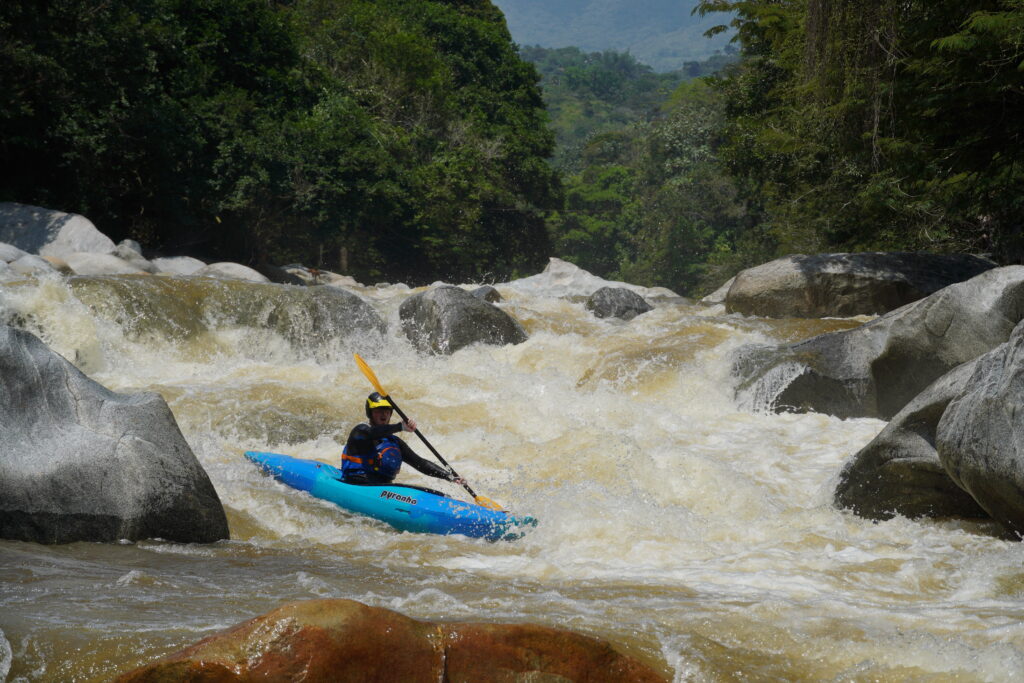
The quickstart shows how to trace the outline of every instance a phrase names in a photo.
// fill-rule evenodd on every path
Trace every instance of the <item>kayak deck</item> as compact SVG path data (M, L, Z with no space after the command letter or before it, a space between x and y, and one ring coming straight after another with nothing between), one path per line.
M529 516L518 517L507 512L491 510L475 504L455 499L436 491L420 487L396 484L353 484L342 482L341 470L326 463L267 452L247 451L244 455L268 474L287 485L333 503L346 510L380 520L401 531L440 534L456 534L491 540L512 540L522 537L526 529L537 525L536 519Z

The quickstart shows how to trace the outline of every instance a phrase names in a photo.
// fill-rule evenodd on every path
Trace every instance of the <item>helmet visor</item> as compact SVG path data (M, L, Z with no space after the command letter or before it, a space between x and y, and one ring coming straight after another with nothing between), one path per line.
M382 397L378 400L367 399L366 406L368 411L380 408L389 410L393 410L393 407L386 397Z

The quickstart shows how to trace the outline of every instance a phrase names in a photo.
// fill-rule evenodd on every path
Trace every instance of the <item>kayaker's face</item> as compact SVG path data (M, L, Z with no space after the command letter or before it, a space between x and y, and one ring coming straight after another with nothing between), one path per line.
M388 408L375 408L371 410L370 425L386 425L390 422L392 414L392 409Z

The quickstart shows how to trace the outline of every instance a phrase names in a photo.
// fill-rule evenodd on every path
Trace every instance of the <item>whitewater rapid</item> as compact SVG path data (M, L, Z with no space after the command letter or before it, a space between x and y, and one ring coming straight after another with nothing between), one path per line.
M157 322L164 300L145 287L126 286L100 303L58 278L0 290L0 312L34 332L97 381L118 392L155 391L164 396L227 510L233 540L204 547L160 542L51 546L0 541L0 671L11 680L100 680L291 600L342 596L428 620L524 621L568 628L607 639L678 681L761 680L1010 680L1024 673L1024 555L1019 544L995 539L985 525L955 521L866 521L831 506L832 493L841 465L885 426L878 420L770 413L734 397L729 358L742 344L790 341L859 324L860 320L776 321L736 316L678 299L657 300L655 310L627 322L597 319L563 292L498 284L503 309L523 323L531 338L518 346L465 348L450 356L419 355L401 335L397 307L413 292L402 286L355 288L390 323L387 335L306 345L270 326L223 325L195 309L203 325L184 324L193 305L186 279L166 281L183 308ZM541 521L525 538L511 543L404 534L264 478L241 454L248 449L274 451L334 463L371 387L351 359L358 351L429 439L478 492ZM460 488L404 469L400 479L465 497Z

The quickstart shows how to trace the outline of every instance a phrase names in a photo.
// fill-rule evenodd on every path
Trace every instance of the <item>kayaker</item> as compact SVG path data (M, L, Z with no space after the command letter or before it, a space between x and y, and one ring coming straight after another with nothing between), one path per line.
M396 434L401 431L416 432L416 423L412 420L390 424L393 408L386 398L375 392L369 395L364 403L368 423L360 423L351 430L342 454L342 473L344 482L358 484L386 484L394 480L404 462L426 475L464 485L465 481L448 470L419 456Z

